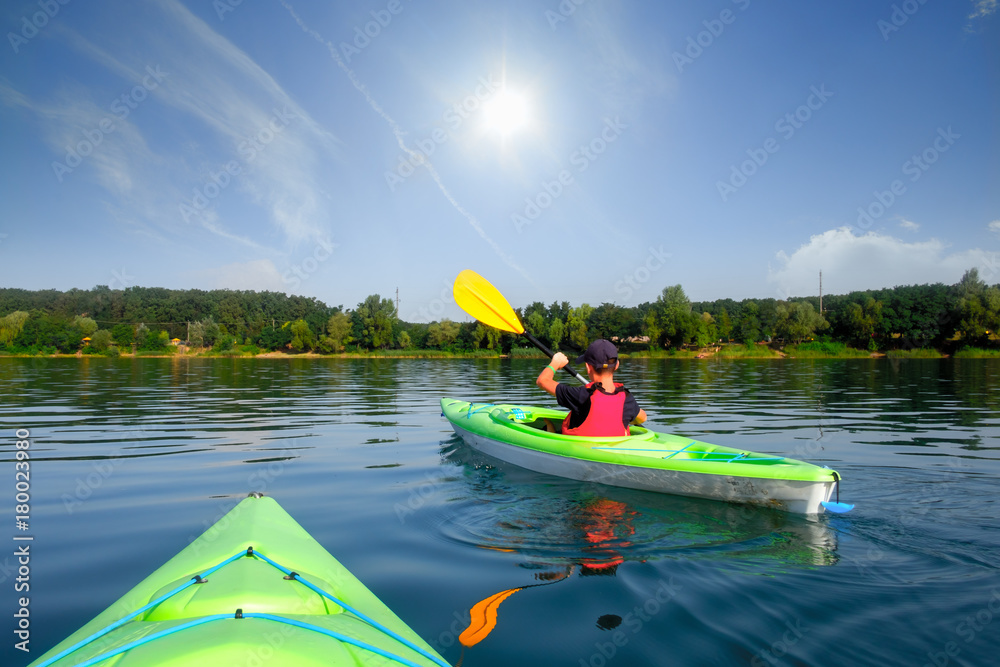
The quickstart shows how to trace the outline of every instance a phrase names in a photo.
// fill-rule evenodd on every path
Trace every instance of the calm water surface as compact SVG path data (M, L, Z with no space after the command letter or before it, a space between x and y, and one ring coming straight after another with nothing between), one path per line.
M0 596L5 618L0 658L3 665L24 665L102 610L187 544L251 490L272 496L395 612L453 663L466 666L799 665L1000 665L1000 362L979 360L741 361L629 361L621 375L651 417L650 426L725 445L809 460L838 469L844 477L840 499L858 504L851 514L813 518L576 482L525 471L482 456L457 439L439 411L440 397L552 404L533 384L541 361L443 360L0 359L0 541ZM31 431L31 655L15 650L11 615L15 608L14 432L21 427ZM501 604L495 631L464 653L457 641L473 604L499 591L526 586Z

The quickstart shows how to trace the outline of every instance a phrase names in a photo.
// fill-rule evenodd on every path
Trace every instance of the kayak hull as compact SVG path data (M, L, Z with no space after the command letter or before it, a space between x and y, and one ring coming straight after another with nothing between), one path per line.
M243 500L212 527L97 617L32 663L32 667L64 667L95 664L99 667L261 665L270 667L407 664L425 667L448 665L443 659L316 541L272 499L256 495ZM389 663L385 653L402 659Z
M677 436L633 427L633 436L607 438L570 436L539 430L542 423L557 428L565 412L532 406L501 404L474 404L447 398L442 400L442 409L456 433L471 447L495 458L538 472L578 480L634 489L762 506L799 514L816 514L824 511L823 502L829 501L840 478L836 471L795 460L732 449Z

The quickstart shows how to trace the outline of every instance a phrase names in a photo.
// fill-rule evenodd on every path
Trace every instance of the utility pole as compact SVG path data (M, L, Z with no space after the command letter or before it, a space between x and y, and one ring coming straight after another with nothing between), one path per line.
M822 281L822 272L820 269L819 274L819 312L821 316L823 312L823 304Z
M397 286L396 291L396 309L395 316L398 321L399 318L399 301L400 303L399 294L399 289Z

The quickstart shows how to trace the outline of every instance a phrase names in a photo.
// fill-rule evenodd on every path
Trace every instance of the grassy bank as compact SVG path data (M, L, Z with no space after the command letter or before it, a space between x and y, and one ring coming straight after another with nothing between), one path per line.
M972 358L976 359L987 358L1000 358L1000 350L992 349L987 349L967 347L957 351L954 355L955 358Z
M783 351L791 358L809 359L838 358L867 358L871 357L871 352L848 347L845 343L813 341L797 345L786 346Z

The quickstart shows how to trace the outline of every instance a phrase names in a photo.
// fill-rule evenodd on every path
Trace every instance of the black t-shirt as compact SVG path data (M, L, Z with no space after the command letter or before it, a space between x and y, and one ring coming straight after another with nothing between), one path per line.
M562 383L557 383L555 395L558 405L569 409L572 413L569 424L569 428L578 428L587 417L590 407L590 391L587 387ZM623 409L623 425L627 429L632 421L640 413L640 409L632 394L622 387L626 394ZM596 385L596 390L607 394L600 385Z

